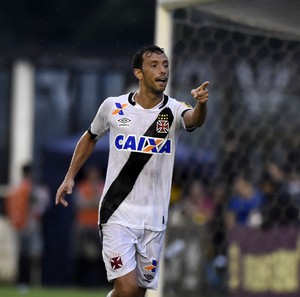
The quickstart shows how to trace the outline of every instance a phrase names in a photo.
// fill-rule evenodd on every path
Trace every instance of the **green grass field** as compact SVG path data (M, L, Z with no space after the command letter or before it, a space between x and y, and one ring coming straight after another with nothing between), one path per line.
M71 288L30 288L27 290L21 290L16 287L2 286L0 283L0 297L17 297L21 296L28 297L105 297L109 291L109 289L93 289Z

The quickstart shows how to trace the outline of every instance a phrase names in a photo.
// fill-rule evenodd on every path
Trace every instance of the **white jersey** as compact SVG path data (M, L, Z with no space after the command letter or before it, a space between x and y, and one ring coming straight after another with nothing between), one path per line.
M184 128L183 113L187 110L193 108L189 105L178 101L165 95L163 101L153 108L145 109L133 101L134 95L131 93L117 97L109 97L102 103L89 129L90 133L96 140L109 131L110 135L109 139L110 147L108 165L105 184L99 207L99 224L113 223L139 229L146 229L156 231L164 230L167 222L175 151L175 145L182 127Z

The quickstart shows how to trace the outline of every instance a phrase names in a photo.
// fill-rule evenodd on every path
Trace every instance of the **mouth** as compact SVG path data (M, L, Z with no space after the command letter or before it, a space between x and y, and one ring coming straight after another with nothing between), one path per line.
M168 80L168 78L166 77L160 77L156 79L157 82L162 83L166 83Z

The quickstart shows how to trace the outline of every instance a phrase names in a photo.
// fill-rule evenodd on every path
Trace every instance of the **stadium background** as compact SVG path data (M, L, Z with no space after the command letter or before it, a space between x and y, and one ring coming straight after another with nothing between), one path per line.
M37 179L48 183L53 193L62 179L78 136L88 125L101 99L133 89L135 84L130 67L130 58L137 48L152 41L165 48L172 61L172 74L168 92L174 97L190 100L189 90L204 80L211 80L208 120L200 132L192 135L182 134L177 160L175 180L184 187L194 176L204 181L209 191L220 184L225 184L229 193L234 175L249 169L253 175L253 182L259 184L269 162L275 162L287 170L294 204L299 204L299 119L298 115L300 88L299 4L295 1L166 1L119 1L92 1L89 8L79 2L60 1L43 4L33 0L26 3L19 1L2 2L0 13L2 25L1 34L0 96L1 114L0 166L1 196L3 197L8 185L16 183L20 177L20 165L32 158ZM237 270L246 271L238 261L243 262L243 258L230 262L233 257L241 257L243 244L247 239L232 234L235 245L230 246L228 263L216 278L206 276L211 271L204 269L208 263L205 253L211 230L200 224L170 226L166 246L166 259L164 267L164 288L166 296L199 296L199 291L204 296L222 296L226 294L241 296L299 296L299 266L297 229L280 230L280 234L274 242L275 251L245 251L246 255L265 257L276 254L277 249L293 254L296 265L294 272L281 268L282 262L276 258L275 264L267 266L263 272L271 277L258 276L268 285L259 284L253 275L249 277L254 285L242 286L248 281L235 275ZM69 236L73 215L72 206L67 210L51 208L44 217L45 235L45 258L43 263L42 284L54 286L70 285L70 265L68 256ZM255 246L263 246L260 234L244 228L244 233L248 231ZM275 286L270 279L279 280L275 276L277 270L283 270L285 274L280 276L287 285ZM104 168L107 164L95 155L90 161ZM103 154L107 154L105 142L97 148ZM226 238L220 243L222 252L227 244L227 234L223 234ZM272 236L272 230L264 237ZM280 244L290 242L288 247ZM55 273L59 265L60 273ZM116 11L124 12L121 16Z

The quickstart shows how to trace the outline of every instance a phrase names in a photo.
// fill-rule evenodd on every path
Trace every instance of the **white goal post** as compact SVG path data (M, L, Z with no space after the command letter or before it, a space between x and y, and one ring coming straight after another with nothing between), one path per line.
M172 56L172 41L173 33L172 12L175 9L182 8L186 8L190 6L208 3L216 2L220 2L220 0L183 0L185 1L179 0L157 0L156 6L155 29L155 44L163 48L167 54L171 62ZM170 87L170 83L167 88L166 93L169 93Z

